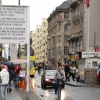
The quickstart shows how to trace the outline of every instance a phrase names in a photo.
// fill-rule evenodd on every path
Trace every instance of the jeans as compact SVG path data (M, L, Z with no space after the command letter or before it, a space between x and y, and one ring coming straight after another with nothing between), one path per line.
M55 95L57 93L58 89L58 82L61 81L62 83L61 87L64 88L64 82L63 84L62 79L56 79L55 82Z
M6 100L7 94L7 86L0 86L0 100Z

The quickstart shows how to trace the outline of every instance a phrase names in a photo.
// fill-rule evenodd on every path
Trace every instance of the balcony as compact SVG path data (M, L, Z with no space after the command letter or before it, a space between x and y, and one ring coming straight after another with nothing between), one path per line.
M54 32L52 35L51 33L51 37L55 37L55 36Z
M77 6L78 2L78 0L72 0L71 4L70 5L71 8L75 8Z
M72 18L72 22L76 22L77 21L76 16Z

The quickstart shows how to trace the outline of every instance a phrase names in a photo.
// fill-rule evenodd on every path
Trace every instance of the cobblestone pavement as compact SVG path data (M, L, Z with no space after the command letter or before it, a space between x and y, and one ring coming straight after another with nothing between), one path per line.
M34 93L30 92L30 100L43 100L42 97L38 96L34 91ZM26 93L23 93L19 90L17 90L17 91L22 99L22 100L26 100Z

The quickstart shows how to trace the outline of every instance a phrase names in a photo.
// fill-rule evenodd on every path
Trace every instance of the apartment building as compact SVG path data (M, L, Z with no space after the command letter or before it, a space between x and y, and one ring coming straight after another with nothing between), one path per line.
M42 62L43 63L47 61L47 37L48 33L47 29L48 27L48 23L46 18L43 18L42 21L42 25L38 25L36 26L36 30L32 32L32 37L33 43L32 44L35 52L36 62L37 63Z
M69 55L71 56L72 54L77 55L78 55L78 59L76 60L80 69L80 79L83 80L84 80L84 68L91 67L89 68L93 67L97 67L97 66L100 62L100 38L99 40L100 34L100 12L99 14L100 10L100 6L99 8L100 3L99 0L90 0L90 7L88 8L86 8L86 6L83 2L83 0L68 0L70 8L69 12L70 14L71 22L71 26L70 24L68 29L69 39L68 37L69 45ZM98 49L97 53L96 51L95 53L94 48ZM88 47L88 43L89 41L89 45Z
M40 56L41 62L46 62L47 60L47 41L48 29L47 31L48 25L47 18L43 18L42 21L42 25L40 39L40 45L41 43L40 48L40 53L41 55Z
M83 36L84 30L84 7L83 0L68 0L70 7L69 12L71 23L68 28L68 32L69 38L68 37L69 45L69 52L68 56L69 54L69 60L70 58L72 62L75 62L72 64L75 64L76 59L76 55L78 55L78 60L80 55L81 57L81 52L85 49L83 48L84 46L83 47L84 42L83 44L84 40L83 42L84 38L84 34Z
M69 48L69 44L67 40L68 36L68 26L70 23L69 16L68 12L69 14L69 5L67 1L63 2L60 6L56 7L56 9L52 12L48 18L48 34L47 49L48 59L51 63L51 64L55 69L58 65L58 60L62 65L65 59L66 59L68 55L67 55L69 51L68 46Z

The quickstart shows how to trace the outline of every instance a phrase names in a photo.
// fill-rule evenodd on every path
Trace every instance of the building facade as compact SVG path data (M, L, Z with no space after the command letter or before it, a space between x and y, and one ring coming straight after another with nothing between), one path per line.
M99 18L100 14L100 6L99 8L100 3L99 0L90 0L90 6L88 9L86 6L83 2L83 0L68 0L70 8L69 12L70 14L71 21L71 25L69 25L69 31L68 29L69 39L68 37L69 45L69 53L70 57L74 52L74 55L78 55L78 59L76 60L80 69L80 79L84 80L84 69L86 68L97 67L97 66L100 62L100 46L99 42L100 44L100 38L99 40L100 35L100 31L99 26L100 28L100 19L99 21L100 17ZM86 55L83 55L84 54Z
M68 26L70 23L68 11L69 11L69 6L67 1L63 2L60 6L56 7L56 9L52 12L48 18L48 36L47 49L48 59L51 63L51 64L55 69L58 65L58 60L62 65L65 59L66 61L66 59L68 55L67 55L69 51L69 44L67 40L68 36Z
M84 7L83 0L68 0L69 4L70 7L69 12L71 23L68 28L68 32L69 38L68 37L69 47L69 60L70 58L73 63L75 67L76 64L76 55L78 55L78 60L81 55L81 52L84 51L84 47L83 49L84 45L83 47L84 41Z
M47 37L48 33L47 29L48 27L48 23L46 18L43 18L42 21L42 25L37 25L36 27L36 31L34 31L32 32L33 36L32 41L33 39L33 47L35 52L36 62L37 63L41 62L44 63L47 61Z

